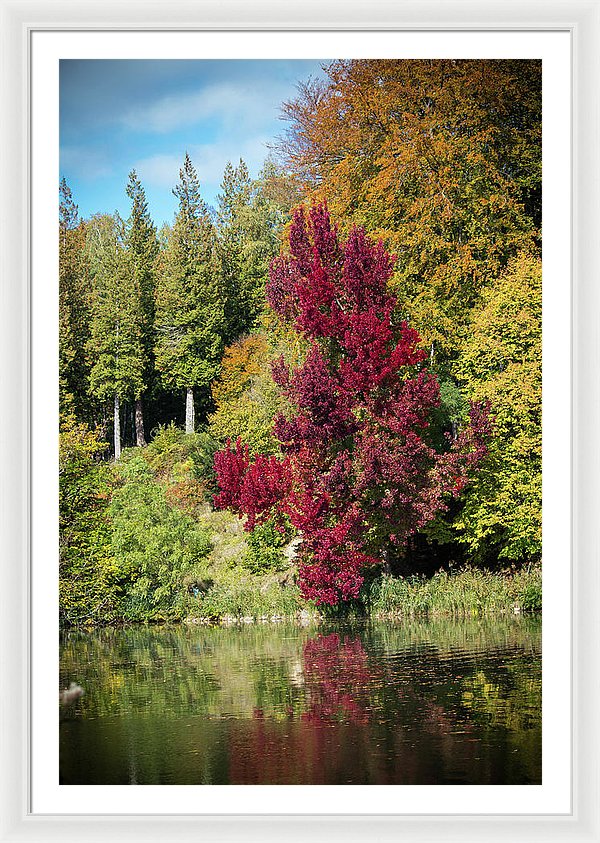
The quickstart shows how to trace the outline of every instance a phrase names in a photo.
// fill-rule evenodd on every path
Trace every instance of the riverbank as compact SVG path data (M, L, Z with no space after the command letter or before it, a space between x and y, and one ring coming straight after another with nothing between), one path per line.
M525 570L496 572L468 568L454 572L440 571L430 578L415 576L406 578L387 576L377 578L363 589L359 599L341 607L317 607L301 599L296 586L284 586L278 589L274 583L266 591L247 581L236 588L212 588L199 603L200 613L183 619L186 623L207 624L216 622L228 624L264 623L295 619L302 623L329 618L368 617L373 619L445 617L469 617L540 612L542 607L542 584L541 569L537 567Z
M469 568L452 572L440 571L432 577L413 576L404 578L389 576L379 577L363 587L359 599L337 607L318 606L303 600L295 583L293 568L269 577L253 575L234 566L229 568L227 580L213 583L206 592L187 602L186 614L155 612L135 622L149 624L176 623L204 626L226 625L274 624L290 620L305 625L333 619L346 620L365 618L376 620L491 617L540 613L542 608L542 575L539 567L514 571L493 572ZM132 624L132 618L114 618L97 623L86 622L85 627Z

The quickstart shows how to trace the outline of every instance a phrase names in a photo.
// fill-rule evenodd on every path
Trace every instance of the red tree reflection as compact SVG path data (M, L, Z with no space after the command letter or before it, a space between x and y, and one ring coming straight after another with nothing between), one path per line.
M302 711L288 706L285 718L268 718L262 708L254 708L252 721L229 734L229 782L234 783L306 783L322 784L344 780L337 744L337 727L346 724L362 727L369 722L368 690L373 679L364 647L359 639L342 638L337 634L319 636L306 642L303 649L302 683L306 708ZM353 748L358 765L361 739ZM366 734L363 741L368 744L369 738Z
M370 709L364 700L366 691L373 679L366 652L360 640L345 638L341 640L337 632L326 636L320 635L305 644L303 653L305 684L309 706L302 715L302 719L309 722L334 720L346 720L358 724L366 724L370 716Z
M254 707L252 719L235 723L228 732L228 782L232 784L304 784L359 783L390 784L461 783L469 780L466 771L476 771L470 780L489 783L489 760L479 741L473 739L471 724L446 707L437 695L443 691L443 685L419 685L412 674L410 658L400 680L386 659L369 658L361 639L332 634L316 636L303 645L301 669L294 683L298 694L292 702L267 709Z

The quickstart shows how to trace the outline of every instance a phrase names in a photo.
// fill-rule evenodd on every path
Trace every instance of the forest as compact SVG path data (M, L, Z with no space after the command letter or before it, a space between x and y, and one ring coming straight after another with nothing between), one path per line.
M84 219L64 177L59 189L60 619L62 626L147 621L266 619L310 613L425 614L535 611L541 608L541 488L542 466L541 62L512 60L339 60L326 65L326 78L299 83L296 96L281 105L283 131L255 179L242 159L226 165L216 208L206 203L194 163L186 152L173 192L178 204L173 223L157 228L151 217L143 183L133 168L124 187L130 216L94 214Z

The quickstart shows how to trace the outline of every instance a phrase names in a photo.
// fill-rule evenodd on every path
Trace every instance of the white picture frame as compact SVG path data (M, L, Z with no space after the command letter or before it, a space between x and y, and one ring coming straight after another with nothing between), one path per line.
M2 566L0 585L1 658L0 783L0 840L116 839L171 840L304 840L308 834L319 840L491 840L508 837L515 841L600 840L600 822L598 636L599 573L597 504L599 500L600 455L596 432L600 426L598 292L594 279L598 272L599 162L600 3L596 0L473 2L387 2L356 3L306 2L296 9L272 0L256 3L204 1L191 4L178 0L157 7L134 0L86 3L0 0L1 110L1 177L2 193L0 345L2 428L0 446ZM30 268L31 256L29 63L32 33L47 30L186 30L314 30L563 31L571 33L573 81L572 314L572 571L573 595L572 676L572 809L569 814L473 815L394 815L392 804L389 813L377 815L312 814L218 815L101 815L33 814L30 810L30 698L34 690L31 673L31 543L30 432L32 413L43 412L38 396L30 394Z

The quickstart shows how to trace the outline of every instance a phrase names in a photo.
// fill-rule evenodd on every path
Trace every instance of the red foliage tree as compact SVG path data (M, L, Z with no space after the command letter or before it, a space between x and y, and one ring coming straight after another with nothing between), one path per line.
M394 262L381 243L373 245L359 227L353 230L343 248L324 204L296 211L289 235L290 253L273 260L266 296L271 307L310 343L304 363L291 372L282 358L273 365L273 376L296 410L290 418L278 416L274 427L284 458L251 457L240 442L216 455L215 466L220 491L214 503L247 516L246 529L269 518L287 518L302 535L299 579L304 596L331 605L358 595L366 566L380 564L391 546L402 548L411 536L447 507L450 498L459 494L468 481L469 473L486 453L485 441L490 425L487 407L472 406L470 424L446 450L438 454L429 439L430 414L440 403L438 380L422 366L427 355L419 346L420 336L404 322L394 323L396 299L386 290Z

